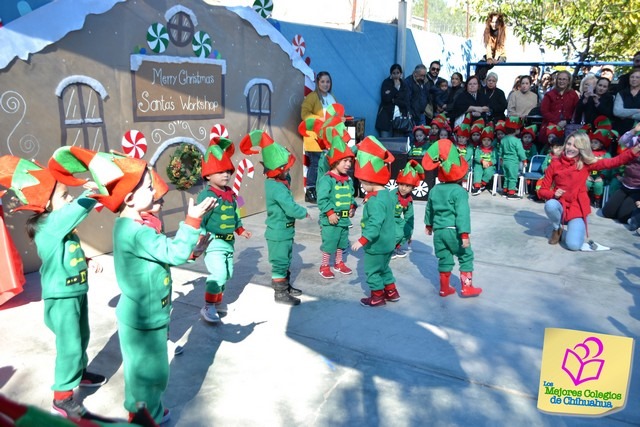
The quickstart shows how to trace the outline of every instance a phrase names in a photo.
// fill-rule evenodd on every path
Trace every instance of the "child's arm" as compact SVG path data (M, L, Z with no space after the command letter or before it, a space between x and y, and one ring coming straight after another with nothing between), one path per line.
M302 219L310 217L307 212L307 209L300 205L296 203L290 191L279 191L273 193L274 201L279 205L286 215L298 219Z
M407 210L404 214L404 218L405 222L404 227L404 235L407 240L410 241L414 230L414 212L413 203L409 203Z
M425 232L427 235L431 235L433 231L432 226L433 228L433 214L434 216L433 209L431 199L428 199L427 204L425 211L424 224L425 222Z
M90 191L85 191L77 198L60 210L54 211L49 214L47 232L53 238L62 239L71 232L85 219L98 201L87 196L94 193Z
M461 237L463 248L468 248L470 245L470 240L469 236L470 232L470 210L468 200L468 194L465 192L458 193L454 199L456 231Z
M316 190L317 200L317 204L320 214L327 216L328 220L331 225L335 225L339 223L339 218L335 211L335 207L331 200L331 193L333 181L329 175L322 175L317 181Z

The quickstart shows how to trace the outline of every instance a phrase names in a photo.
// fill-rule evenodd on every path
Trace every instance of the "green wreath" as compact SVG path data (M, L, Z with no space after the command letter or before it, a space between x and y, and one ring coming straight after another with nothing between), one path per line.
M201 179L202 163L202 155L196 146L186 143L182 143L171 156L167 170L167 174L170 181L175 185L177 190L187 190L197 183Z

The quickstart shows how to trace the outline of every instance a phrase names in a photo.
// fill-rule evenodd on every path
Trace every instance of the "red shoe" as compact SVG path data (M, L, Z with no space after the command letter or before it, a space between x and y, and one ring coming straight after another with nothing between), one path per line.
M461 295L464 297L474 297L480 295L482 291L482 288L477 288L472 286L472 272L460 272L460 278L462 286Z
M445 297L452 294L456 293L455 288L454 288L450 286L450 277L451 273L449 272L440 272L440 289L439 294L441 297Z
M385 300L388 301L395 302L399 301L400 297L400 296L395 285L396 284L390 284L385 286L384 291Z
M360 302L364 306L375 307L382 306L386 305L384 293L384 290L375 290L371 292L371 296L367 298L362 298Z
M334 271L339 272L345 275L349 275L352 274L352 269L348 268L344 262L341 262L334 265Z
M323 278L328 279L334 279L335 277L334 273L332 272L330 266L328 265L324 265L326 266L321 266L319 270L319 273Z

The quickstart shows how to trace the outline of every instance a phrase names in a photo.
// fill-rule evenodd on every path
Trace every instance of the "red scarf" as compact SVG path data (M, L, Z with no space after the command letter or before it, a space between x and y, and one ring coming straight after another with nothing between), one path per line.
M233 199L234 195L233 191L230 187L226 186L225 186L224 190L220 190L211 186L209 188L216 196L220 198L224 201L231 203L233 203Z
M411 193L410 193L405 196L404 196L398 191L397 196L398 194L398 201L400 205L404 208L407 208L410 203L411 203L413 199L412 198Z
M329 175L335 179L338 182L342 184L349 180L349 176L335 173L333 171L329 171L328 174Z
M378 191L374 191L366 194L363 200L363 203L366 203L368 199L377 195Z

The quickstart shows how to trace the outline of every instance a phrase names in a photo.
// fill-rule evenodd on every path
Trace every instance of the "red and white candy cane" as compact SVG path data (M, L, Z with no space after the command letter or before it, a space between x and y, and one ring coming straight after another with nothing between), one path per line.
M228 138L229 134L225 126L221 124L215 124L212 128L210 132L210 141L213 141L215 137L216 138L221 138L219 137Z
M254 172L254 166L252 162L247 159L243 159L238 165L236 172L233 188L233 192L237 197L241 187L242 181L245 174L250 178L253 178Z

